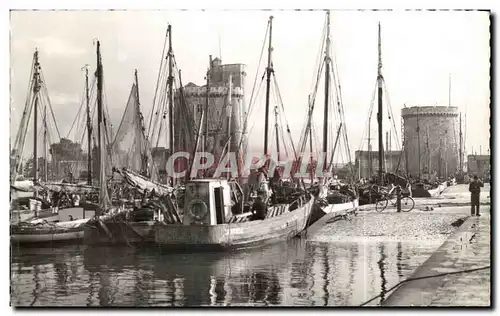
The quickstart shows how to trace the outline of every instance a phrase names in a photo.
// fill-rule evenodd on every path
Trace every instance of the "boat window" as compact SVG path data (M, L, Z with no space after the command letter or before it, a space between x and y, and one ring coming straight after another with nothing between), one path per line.
M206 183L192 183L188 187L191 193L191 195L202 196L208 196L208 188Z

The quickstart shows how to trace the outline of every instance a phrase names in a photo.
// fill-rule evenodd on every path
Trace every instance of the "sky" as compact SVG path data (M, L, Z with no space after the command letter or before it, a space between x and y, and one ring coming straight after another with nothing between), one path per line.
M248 104L255 75L259 81L264 72L264 66L257 67L269 16L273 14L273 65L294 141L298 142L305 119L308 95L312 93L325 17L324 11L130 11L12 11L10 25L11 47L11 141L15 138L27 93L30 68L34 49L38 48L46 83L61 135L66 135L76 114L83 94L84 74L81 69L86 63L95 69L95 39L100 39L106 84L107 103L113 125L117 128L133 82L134 69L138 68L142 110L147 115L151 107L167 23L172 24L174 52L185 84L190 81L202 86L210 55L222 57L223 63L242 63L247 65L246 98ZM449 101L449 79L451 75L451 104L467 115L466 151L488 152L490 135L489 42L489 17L487 12L433 11L392 12L360 11L331 11L331 31L332 49L338 69L351 152L360 148L366 149L367 143L362 139L377 74L377 24L381 22L383 72L397 129L400 134L400 113L403 106L424 105L448 106ZM256 101L250 143L253 148L262 148L264 120L264 90ZM322 122L322 86L318 92L315 120L316 130L320 131ZM31 132L26 141L26 152L31 152Z

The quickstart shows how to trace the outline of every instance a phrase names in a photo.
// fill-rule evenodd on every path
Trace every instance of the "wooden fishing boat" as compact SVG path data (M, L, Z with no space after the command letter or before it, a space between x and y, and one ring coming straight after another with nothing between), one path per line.
M249 212L233 215L233 210L239 207L231 203L231 189L227 180L221 179L196 179L186 183L186 194L184 208L184 215L182 224L167 224L159 222L155 226L155 242L159 247L173 249L197 249L201 250L242 248L258 246L265 244L274 243L297 236L306 228L314 203L314 198L309 194L301 196L295 201L289 204L276 204L268 207L263 217L257 219L256 213Z
M52 223L42 220L28 222L24 222L11 226L11 241L15 244L50 244L53 242L69 242L74 243L83 241L84 231L83 229L86 222L90 219L80 219L80 220Z
M319 162L323 168L331 174L333 170L333 157L339 147L339 141L344 141L343 148L347 148L346 154L350 162L350 156L348 140L345 125L343 106L340 94L336 97L337 101L335 105L332 105L333 100L330 91L334 91L331 86L333 80L333 85L340 87L340 83L336 81L338 76L335 75L335 68L331 57L330 46L330 14L327 12L324 32L326 33L322 47L326 46L323 61L318 70L316 77L317 79L313 93L308 97L308 113L304 132L299 143L300 152L304 152L309 142L310 160L310 173L311 173L309 190L314 196L316 200L315 204L326 214L334 212L346 211L359 206L359 199L355 191L353 194L344 194L338 181L334 179L330 176L326 178L316 178L319 183L313 184L315 178L313 170L314 161L313 156L313 140L312 121L316 97L322 70L324 68L325 89L322 143L321 153L324 154L323 161ZM333 136L329 131L331 122L328 113L333 109L334 112L338 112L340 120L334 144L331 144L333 148L329 148L329 141ZM327 152L331 152L331 156L327 157ZM330 71L334 74L333 77ZM343 137L340 136L344 133Z

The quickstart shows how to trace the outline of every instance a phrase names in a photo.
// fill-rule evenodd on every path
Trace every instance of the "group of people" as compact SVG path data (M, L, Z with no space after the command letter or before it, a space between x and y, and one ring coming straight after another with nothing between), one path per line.
M72 207L79 206L83 201L93 203L97 203L98 197L96 194L88 193L85 194L71 193L64 191L54 191L52 192L48 190L40 192L40 198L48 203L54 207Z

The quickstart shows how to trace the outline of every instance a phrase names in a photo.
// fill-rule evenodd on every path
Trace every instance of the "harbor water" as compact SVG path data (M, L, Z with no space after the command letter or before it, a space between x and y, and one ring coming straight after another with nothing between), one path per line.
M267 306L356 306L376 295L386 296L389 288L410 275L446 239L445 235L436 235L436 239L423 242L368 241L344 242L337 239L329 241L325 231L317 237L323 241L315 241L315 237L299 238L271 246L228 253L164 253L155 248L67 246L58 248L12 249L11 262L11 301L13 306Z

